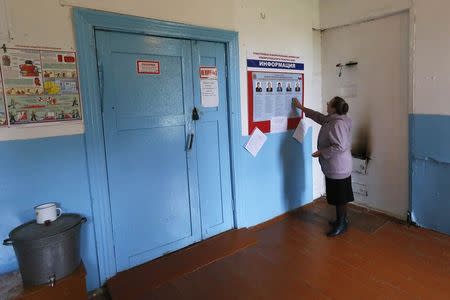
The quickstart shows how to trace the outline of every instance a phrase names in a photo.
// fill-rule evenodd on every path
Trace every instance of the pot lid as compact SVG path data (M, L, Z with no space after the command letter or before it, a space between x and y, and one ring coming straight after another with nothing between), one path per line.
M53 236L64 232L72 228L77 225L86 221L87 220L80 215L76 214L62 214L58 219L48 224L37 224L35 220L28 222L17 227L11 231L9 235L11 240L13 241L22 240L20 241L32 240L36 240Z

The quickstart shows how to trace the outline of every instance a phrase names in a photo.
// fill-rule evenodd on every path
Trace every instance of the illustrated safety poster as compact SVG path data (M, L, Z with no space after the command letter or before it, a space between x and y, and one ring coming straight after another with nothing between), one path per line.
M284 131L296 128L300 119L300 115L293 107L292 102L292 98L297 97L302 103L304 99L304 63L296 56L280 55L256 52L248 52L247 65L248 87L249 135L257 127L263 132L279 132L283 131L279 124L286 124Z
M9 125L52 122L81 120L82 116L77 67L77 58L75 52L20 49L9 49L2 54L1 65L3 86Z
M3 89L3 83L1 79L1 70L0 73L0 126L2 126L7 125L6 106Z

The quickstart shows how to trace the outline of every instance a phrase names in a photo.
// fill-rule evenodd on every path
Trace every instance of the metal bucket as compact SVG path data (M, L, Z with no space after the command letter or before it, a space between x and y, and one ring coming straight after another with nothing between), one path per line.
M76 214L63 214L56 220L46 225L38 224L34 221L22 225L12 230L8 239L4 240L3 245L13 245L18 262L24 286L29 286L45 284L53 286L56 281L70 274L78 267L81 262L80 251L80 234L81 224L86 222L86 218Z

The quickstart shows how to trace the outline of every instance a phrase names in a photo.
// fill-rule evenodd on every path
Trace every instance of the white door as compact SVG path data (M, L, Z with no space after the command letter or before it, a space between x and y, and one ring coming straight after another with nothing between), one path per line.
M370 159L366 175L353 174L353 182L367 186L367 196L355 194L357 202L405 220L408 209L408 111L409 33L409 17L406 12L396 15L364 23L324 31L322 37L322 50L323 96L325 101L336 95L345 97L350 106L350 117L354 120L353 139L353 152L357 155L368 155ZM358 62L357 66L343 69L340 78L337 63L346 63L353 60Z

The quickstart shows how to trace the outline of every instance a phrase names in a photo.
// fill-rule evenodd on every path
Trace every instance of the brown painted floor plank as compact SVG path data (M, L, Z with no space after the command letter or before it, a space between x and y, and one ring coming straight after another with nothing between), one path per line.
M139 298L149 290L154 289L165 283L192 272L207 265L248 247L254 245L257 241L254 233L247 229L242 229L238 230L233 230L207 240L150 262L120 273L108 280L107 287L112 299L127 299L132 291L132 297Z
M380 214L373 214L360 209L350 209L351 224L348 232L341 237L329 238L324 235L329 228L328 221L334 214L334 210L321 201L308 206L274 223L253 229L253 238L259 240L256 244L202 267L191 273L185 272L173 279L163 282L162 277L158 279L160 284L155 288L149 288L156 280L152 277L147 277L146 273L141 271L138 284L143 284L145 288L141 289L140 298L131 297L136 291L127 290L115 299L283 299L450 299L450 237L430 231L407 226ZM161 259L159 267L164 276L166 266L172 269L173 263ZM224 248L224 243L219 243L217 238L215 242Z

